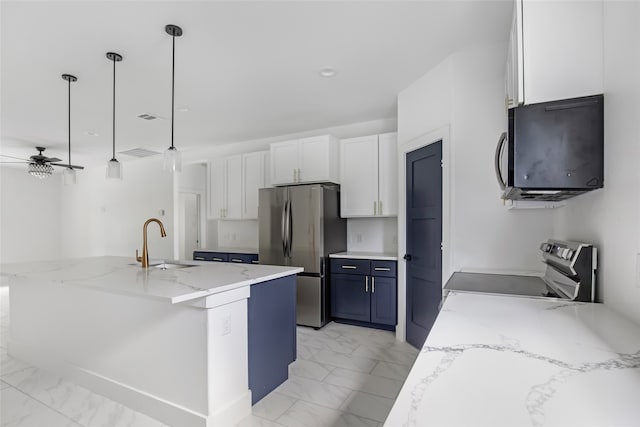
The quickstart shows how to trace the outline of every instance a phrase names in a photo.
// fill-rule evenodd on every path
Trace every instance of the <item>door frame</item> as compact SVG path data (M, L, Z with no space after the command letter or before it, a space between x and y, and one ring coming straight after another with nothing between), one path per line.
M411 140L398 143L398 169L399 173L398 186L398 273L397 277L398 283L398 324L396 328L396 340L406 342L406 265L403 257L406 252L406 154L436 142L442 141L442 160L443 164L442 173L442 241L443 245L442 262L442 287L446 282L451 274L452 258L451 244L452 236L452 220L451 215L452 209L453 189L451 183L452 170L450 136L450 125L445 125Z

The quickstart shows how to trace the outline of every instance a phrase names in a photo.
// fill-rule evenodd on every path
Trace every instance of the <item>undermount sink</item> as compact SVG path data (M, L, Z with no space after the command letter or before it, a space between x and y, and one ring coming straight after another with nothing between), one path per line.
M164 270L169 269L179 269L191 267L196 267L197 265L186 264L178 263L163 262L163 263L154 264L150 265L150 268L155 268Z

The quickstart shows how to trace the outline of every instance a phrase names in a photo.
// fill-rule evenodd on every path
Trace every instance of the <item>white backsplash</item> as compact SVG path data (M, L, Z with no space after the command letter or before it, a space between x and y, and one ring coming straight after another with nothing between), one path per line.
M389 252L396 253L398 244L397 229L397 217L390 218L351 218L347 220L347 247L348 251L379 252Z
M237 248L258 249L258 220L217 220L217 237L218 247L227 248Z

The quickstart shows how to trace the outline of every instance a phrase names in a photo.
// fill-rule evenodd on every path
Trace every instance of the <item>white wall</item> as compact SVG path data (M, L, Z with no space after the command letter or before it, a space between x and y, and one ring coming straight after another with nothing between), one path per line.
M60 229L60 200L62 181L62 174L56 173L48 178L41 180L31 176L26 171L26 164L23 168L5 167L0 167L0 264L5 263L37 260L60 259L61 234Z
M568 239L594 243L599 250L598 297L608 306L640 324L640 287L637 281L637 259L640 247L640 132L640 2L611 2L605 1L604 6L604 19L605 155L605 173L604 188L568 201L567 206L557 211L555 225L559 237Z
M135 250L142 251L143 225L146 220L153 217L160 219L163 223L167 233L167 238L161 239L158 224L148 225L148 236L149 258L173 258L174 243L173 202L174 187L172 174L162 170L162 156L148 158L124 163L123 181L105 180L105 166L88 168L78 172L77 184L72 186L62 186L60 204L63 257L79 257L108 255L129 256L134 263Z
M398 236L397 217L391 218L353 218L347 219L347 250L359 252L377 252L396 253L398 245Z

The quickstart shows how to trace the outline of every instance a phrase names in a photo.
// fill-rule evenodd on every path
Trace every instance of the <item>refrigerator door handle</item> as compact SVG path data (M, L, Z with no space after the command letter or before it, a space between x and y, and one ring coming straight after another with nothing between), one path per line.
M288 204L287 215L287 246L288 256L291 257L292 241L292 217L291 200L289 199L287 203Z
M282 209L281 220L281 239L283 251L283 256L286 257L287 255L287 250L286 227L287 207L287 203L286 201L283 205Z

